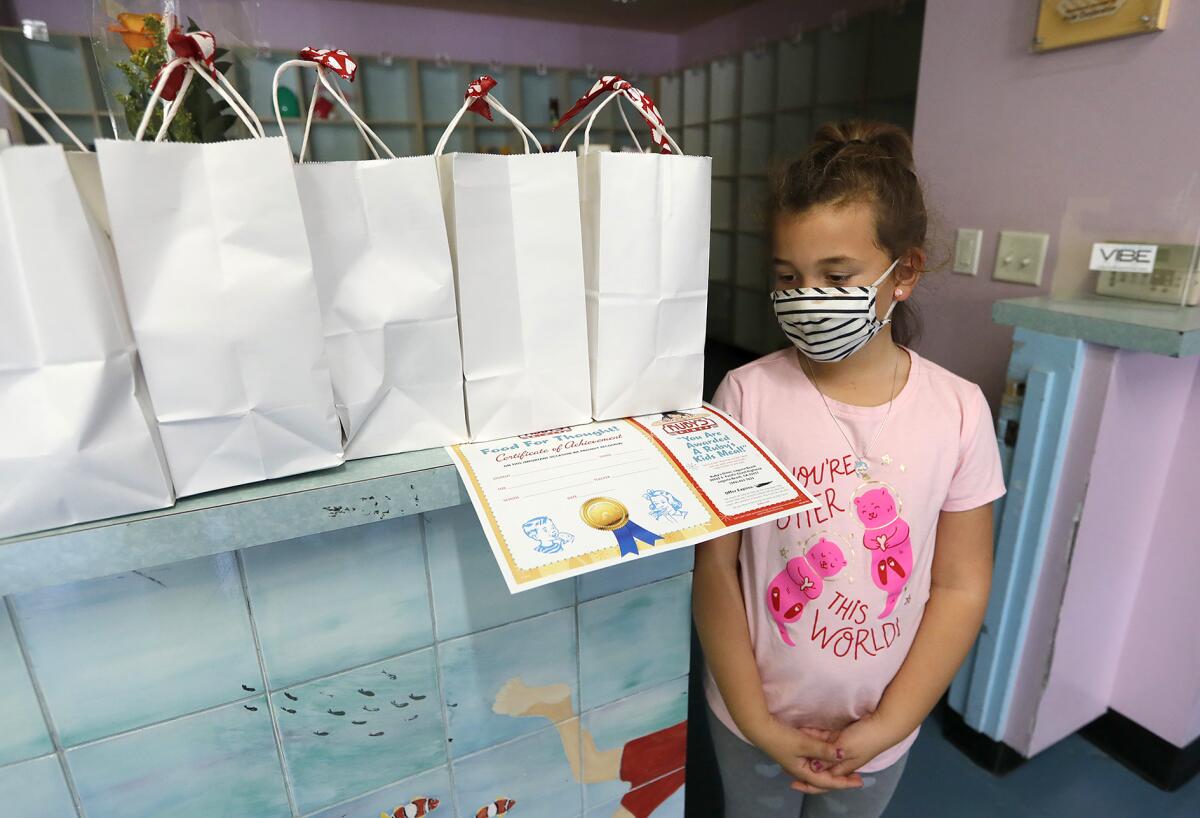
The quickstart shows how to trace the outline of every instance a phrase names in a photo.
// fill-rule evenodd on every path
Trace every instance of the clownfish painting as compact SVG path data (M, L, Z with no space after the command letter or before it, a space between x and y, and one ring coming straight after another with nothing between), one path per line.
M509 813L516 804L514 800L505 798L501 798L480 808L477 812L475 818L493 818Z
M409 803L398 807L390 814L381 812L380 818L421 818L430 814L439 807L440 802L437 798L421 797L415 799Z

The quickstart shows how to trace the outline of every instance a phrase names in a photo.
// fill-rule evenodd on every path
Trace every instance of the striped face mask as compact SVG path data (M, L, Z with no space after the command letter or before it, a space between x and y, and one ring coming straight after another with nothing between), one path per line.
M894 300L882 321L875 316L878 287L892 272L898 263L897 259L871 286L800 288L777 290L771 294L775 315L781 327L793 345L809 359L821 362L832 362L844 360L864 346L891 320L891 314L896 305Z

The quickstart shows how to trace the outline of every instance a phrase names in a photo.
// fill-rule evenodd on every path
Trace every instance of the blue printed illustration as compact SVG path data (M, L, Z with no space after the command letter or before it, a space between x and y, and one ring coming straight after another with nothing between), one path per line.
M669 492L661 489L651 489L645 493L644 497L649 503L649 512L655 521L675 523L680 523L688 516L688 512L684 509L683 504L676 496Z
M538 543L533 549L542 554L554 554L563 552L564 547L572 543L575 539L572 534L560 531L554 521L546 516L537 516L526 521L522 527L526 536Z

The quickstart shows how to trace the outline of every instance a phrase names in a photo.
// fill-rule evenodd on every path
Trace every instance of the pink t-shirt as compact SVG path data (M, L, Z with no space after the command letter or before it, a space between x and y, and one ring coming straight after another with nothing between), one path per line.
M853 470L855 457L799 364L796 351L789 349L768 355L728 374L716 392L713 404L735 417L767 446L818 501L821 506L744 531L739 559L741 582L753 649L770 711L782 721L794 725L838 730L875 709L912 645L928 598L937 524L940 511L963 511L989 504L1005 492L990 409L977 386L910 352L911 372L869 454L871 481L864 483ZM860 407L829 400L829 406L859 451L875 436L888 407ZM879 771L898 760L915 739L917 731L864 766L863 772ZM740 736L710 674L705 679L708 702L723 723Z

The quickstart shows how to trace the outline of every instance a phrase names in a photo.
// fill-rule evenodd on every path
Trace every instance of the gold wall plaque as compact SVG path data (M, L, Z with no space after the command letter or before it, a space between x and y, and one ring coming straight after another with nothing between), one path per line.
M1041 0L1036 32L1032 45L1032 51L1040 52L1139 34L1161 31L1165 28L1170 0Z

